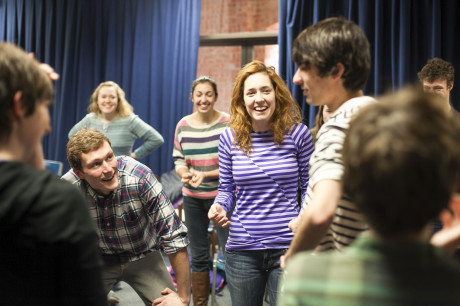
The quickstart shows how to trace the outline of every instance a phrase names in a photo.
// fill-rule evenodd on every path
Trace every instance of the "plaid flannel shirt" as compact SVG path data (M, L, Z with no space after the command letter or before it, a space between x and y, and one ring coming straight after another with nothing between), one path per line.
M175 212L169 199L152 171L146 166L127 156L117 156L118 168L119 187L106 197L98 194L86 181L79 179L72 169L61 178L80 187L86 195L88 202L91 216L97 225L97 231L99 238L99 247L103 255L116 255L125 261L133 261L143 258L149 251L162 249L167 254L175 253L188 245L187 229Z

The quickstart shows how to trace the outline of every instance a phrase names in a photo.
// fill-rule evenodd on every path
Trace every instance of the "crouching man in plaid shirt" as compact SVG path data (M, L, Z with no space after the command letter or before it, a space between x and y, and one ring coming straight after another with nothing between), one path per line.
M90 213L97 226L100 250L104 261L103 276L108 292L116 282L122 280L130 284L139 295L146 305L156 305L167 301L175 305L188 305L190 300L190 270L187 249L188 242L187 229L177 216L161 185L148 167L127 156L115 157L109 139L102 133L94 129L83 129L71 137L67 145L67 157L72 169L61 178L76 185L85 193L88 202ZM168 256L177 279L178 293L173 291L173 283L164 263L160 250L164 251Z

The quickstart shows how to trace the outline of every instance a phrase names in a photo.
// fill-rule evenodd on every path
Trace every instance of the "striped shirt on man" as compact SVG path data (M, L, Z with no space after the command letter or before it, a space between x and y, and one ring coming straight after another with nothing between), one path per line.
M308 185L307 194L303 205L307 206L313 195L313 186L317 183L322 180L328 179L340 181L342 177L343 172L342 149L347 130L351 119L361 108L377 101L369 96L364 96L351 99L342 105L331 115L318 132L314 151L311 157L310 164L310 180ZM348 199L346 195L343 195L339 202L335 215L326 235L314 251L339 250L351 244L360 233L367 229L367 225L362 214L358 211L353 203Z

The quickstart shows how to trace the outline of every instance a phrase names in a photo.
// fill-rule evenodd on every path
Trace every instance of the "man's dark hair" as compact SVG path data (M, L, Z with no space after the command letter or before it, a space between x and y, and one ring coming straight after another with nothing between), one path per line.
M431 83L439 79L446 80L447 87L449 87L453 84L454 80L454 76L455 72L452 64L442 59L434 57L436 58L429 59L426 64L418 74L419 82L427 81Z
M320 77L335 75L337 72L336 64L340 62L344 65L345 70L342 76L344 80L344 88L354 91L363 89L366 83L370 73L371 62L369 42L360 27L353 22L340 17L335 17L322 20L315 24L309 26L298 35L293 44L292 59L299 67L302 66L309 70L312 64L318 68Z
M344 191L362 212L366 217L370 225L382 236L389 238L403 234L420 232L430 220L436 218L441 210L446 207L459 177L460 162L459 139L460 131L458 119L450 112L443 109L438 97L413 89L407 89L396 94L380 99L379 103L363 108L351 123L344 143L343 152L344 171L343 180Z

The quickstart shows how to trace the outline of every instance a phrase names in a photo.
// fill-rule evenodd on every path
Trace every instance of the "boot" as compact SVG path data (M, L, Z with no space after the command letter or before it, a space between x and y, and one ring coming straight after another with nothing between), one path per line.
M192 290L193 306L208 306L208 301L210 289L210 285L209 272L192 272Z

